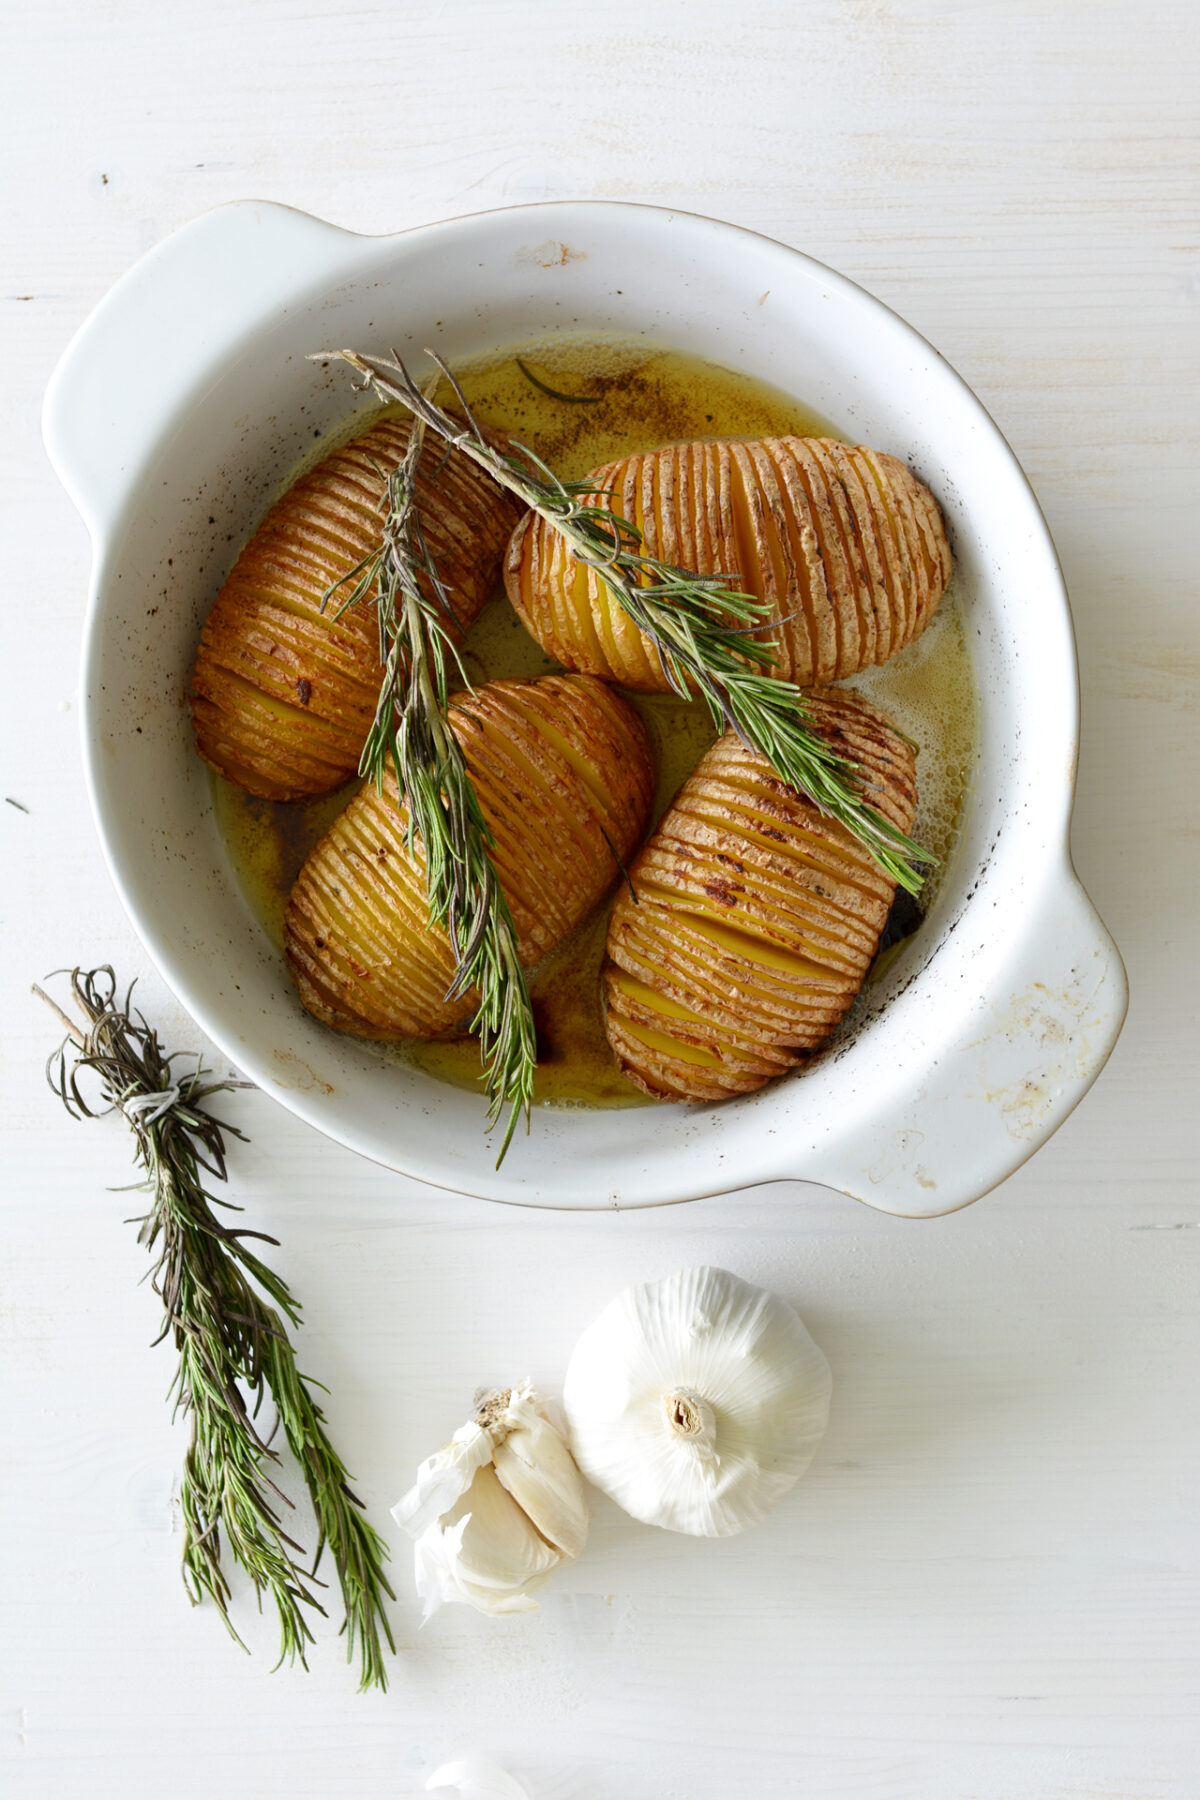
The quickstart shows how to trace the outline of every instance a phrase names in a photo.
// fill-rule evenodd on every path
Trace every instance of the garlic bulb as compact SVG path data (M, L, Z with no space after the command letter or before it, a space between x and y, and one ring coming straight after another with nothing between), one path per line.
M731 1536L765 1516L807 1468L826 1429L832 1380L827 1362L790 1305L726 1271L708 1267L683 1271L661 1281L628 1289L614 1300L584 1333L572 1354L563 1389L575 1460L584 1474L635 1518L683 1533L714 1537Z
M526 1380L514 1388L491 1393L482 1401L474 1418L458 1430L449 1444L422 1463L412 1490L392 1509L394 1518L415 1540L414 1563L417 1592L425 1603L425 1619L446 1602L459 1601L491 1615L537 1608L531 1594L561 1562L575 1558L586 1542L588 1518L580 1473L546 1406Z

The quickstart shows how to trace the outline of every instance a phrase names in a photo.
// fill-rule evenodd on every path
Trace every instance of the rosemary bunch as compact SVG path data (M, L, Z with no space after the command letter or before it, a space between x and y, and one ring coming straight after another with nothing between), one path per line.
M180 1357L170 1396L192 1427L181 1479L184 1581L193 1604L210 1596L239 1644L228 1610L231 1588L221 1557L223 1542L259 1593L275 1602L280 1628L280 1660L305 1662L312 1636L306 1608L325 1613L316 1593L316 1568L327 1545L341 1587L348 1660L359 1657L360 1689L387 1688L382 1639L395 1650L382 1599L393 1594L382 1566L389 1553L348 1486L347 1472L328 1438L312 1380L299 1374L287 1329L300 1323L300 1309L285 1284L246 1244L246 1238L278 1243L262 1232L231 1228L217 1217L205 1178L227 1179L225 1137L245 1135L210 1114L206 1101L242 1083L206 1080L204 1067L178 1078L155 1030L118 995L111 967L71 973L72 996L85 1022L82 1027L36 987L67 1029L67 1039L46 1065L50 1084L74 1118L118 1110L132 1129L151 1208L140 1221L139 1242L158 1256L150 1276L164 1308L159 1342L170 1335ZM318 1527L318 1546L311 1569L302 1565L302 1548L284 1528L282 1509L292 1507L269 1472L280 1460L256 1421L267 1397L307 1486ZM100 1078L100 1111L81 1092L80 1075L86 1069Z
M452 372L432 350L427 352L450 384L463 411L464 420L448 414L418 385L398 355L382 358L342 349L310 359L344 359L382 399L401 402L423 424L478 464L563 535L578 561L596 570L629 618L655 647L670 688L684 698L702 697L718 729L733 729L747 746L761 754L788 785L801 791L865 845L891 880L913 893L919 890L928 853L884 818L870 802L859 766L832 749L811 727L811 714L800 689L769 674L776 657L757 635L768 629L765 605L733 589L724 575L704 576L644 553L641 531L601 503L605 495L588 482L562 482L534 452L515 444L516 455L506 455L486 441Z
M416 503L416 473L425 435L424 422L415 418L403 461L386 475L381 510L384 520L380 546L331 588L351 584L338 612L371 601L375 605L383 676L376 711L360 761L360 772L382 790L388 769L393 773L406 814L406 842L410 855L423 854L430 918L447 930L456 964L448 1001L476 989L480 1001L470 1029L479 1036L490 1129L509 1108L496 1166L503 1161L519 1118L530 1114L536 1066L535 1023L513 917L490 856L494 840L473 788L464 755L447 719L450 673L469 685L446 622L457 623L451 600L427 545Z

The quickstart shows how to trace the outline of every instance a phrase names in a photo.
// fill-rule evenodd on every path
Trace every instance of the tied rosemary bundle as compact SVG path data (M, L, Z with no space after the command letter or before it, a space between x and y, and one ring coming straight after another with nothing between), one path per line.
M562 482L534 452L516 443L510 456L487 442L452 371L433 351L426 351L451 387L465 417L452 417L416 382L398 355L386 359L345 350L317 354L309 360L344 359L383 400L402 403L418 421L472 460L562 534L578 561L595 570L633 623L655 647L670 687L684 699L702 698L719 729L733 729L748 748L759 753L788 785L802 792L864 844L891 880L912 893L919 891L928 853L884 818L870 802L859 768L816 735L802 691L769 673L776 656L758 635L769 628L766 605L733 588L725 575L701 575L645 554L640 530L599 501L607 497L590 482Z
M359 1657L360 1691L387 1685L382 1640L395 1650L382 1599L393 1594L382 1566L389 1553L348 1486L347 1472L329 1439L312 1380L299 1373L287 1329L300 1324L300 1309L284 1282L245 1243L248 1238L276 1244L266 1233L231 1228L220 1220L205 1179L227 1180L225 1137L245 1135L205 1109L212 1096L244 1084L207 1080L203 1066L178 1078L155 1030L130 1005L130 992L120 1004L111 967L71 973L72 995L85 1023L81 1026L35 986L67 1030L67 1039L46 1065L50 1084L74 1118L90 1118L118 1110L132 1129L151 1207L140 1221L139 1242L157 1255L150 1279L164 1306L160 1342L170 1335L180 1358L170 1395L192 1428L181 1479L184 1581L193 1604L210 1596L239 1644L228 1610L232 1590L221 1560L223 1542L262 1598L274 1600L280 1625L280 1661L306 1662L306 1646L314 1641L306 1609L323 1613L315 1570L327 1548L341 1589L348 1660ZM318 1547L311 1567L304 1566L302 1548L282 1526L283 1510L292 1506L269 1473L280 1459L256 1421L267 1397L306 1484L318 1526ZM100 1078L101 1107L91 1105L79 1086L84 1070Z
M427 545L415 499L416 473L425 437L424 421L416 418L402 463L389 473L378 471L384 482L382 543L328 592L326 602L345 583L351 587L338 612L372 601L376 611L382 679L376 711L360 762L360 772L381 791L390 768L406 811L406 844L411 857L423 856L430 918L447 930L457 967L446 1000L477 990L480 1000L470 1028L479 1036L490 1127L510 1108L496 1166L503 1162L519 1117L529 1115L536 1067L536 1031L515 923L490 856L494 839L476 796L464 756L447 718L450 672L470 686L446 624L456 622L452 603Z

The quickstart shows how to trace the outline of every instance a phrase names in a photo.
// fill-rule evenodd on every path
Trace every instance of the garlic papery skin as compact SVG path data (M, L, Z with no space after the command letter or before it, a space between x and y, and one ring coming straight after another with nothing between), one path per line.
M459 1429L448 1445L421 1464L412 1490L392 1509L394 1518L414 1539L414 1568L417 1591L425 1604L425 1619L446 1602L462 1602L490 1615L536 1609L532 1595L560 1563L574 1558L587 1540L588 1511L581 1475L547 1406L526 1380L514 1388L491 1393L482 1400L474 1419Z
M424 1602L426 1620L442 1604L458 1600L491 1615L537 1609L532 1594L564 1558L538 1534L526 1515L500 1483L493 1468L487 1464L476 1473L469 1488L445 1517L433 1524L415 1541L414 1566L417 1593Z
M563 1388L574 1459L587 1478L637 1519L692 1536L732 1536L761 1519L789 1490L811 1461L827 1426L832 1382L827 1361L790 1305L776 1296L718 1268L698 1268L626 1290L585 1330L572 1355Z
M441 1766L426 1781L426 1792L453 1789L457 1790L458 1800L529 1800L528 1791L505 1770L487 1758L477 1755L468 1755Z

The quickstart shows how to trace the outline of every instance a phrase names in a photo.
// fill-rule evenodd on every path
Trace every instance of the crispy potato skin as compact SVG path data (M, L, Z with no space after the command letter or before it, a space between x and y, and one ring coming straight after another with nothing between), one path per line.
M654 792L654 761L643 725L632 707L606 684L571 674L491 682L454 699L449 716L494 840L493 860L516 922L522 964L534 965L603 897L619 874L613 851L624 862L643 834ZM334 1028L380 1040L443 1035L465 1026L478 1001L474 995L446 1004L455 964L446 932L429 923L422 857L410 857L405 845L406 816L391 782L382 794L365 787L311 852L292 891L285 922L285 953L301 998L308 1011Z
M708 1103L752 1091L819 1048L851 1005L875 952L893 895L893 886L855 838L776 777L766 762L729 732L705 754L629 871L635 900L622 888L610 916L603 981L608 1039L627 1076L655 1097ZM911 830L916 801L914 754L873 705L852 692L825 689L809 694L815 727L826 740L863 768L879 811L903 831Z
M928 624L951 578L951 560L940 512L932 495L896 457L823 437L680 443L599 468L589 478L612 495L607 504L642 530L647 549L665 561L706 574L720 573L767 605L779 676L805 687L844 678L886 659L913 640ZM516 527L505 561L505 583L512 603L537 641L563 665L638 689L665 691L669 686L653 647L629 622L597 574L576 564L557 532L529 514Z
M323 593L378 546L381 527L379 503L385 489L379 473L400 461L408 441L408 421L389 417L326 458L273 506L227 577L204 627L192 674L191 707L197 749L205 760L248 792L278 801L326 793L353 775L374 713L381 675L374 610L360 605L336 618L336 603L321 611ZM477 615L495 586L518 507L467 458L433 445L424 450L417 483L423 526L464 631Z

